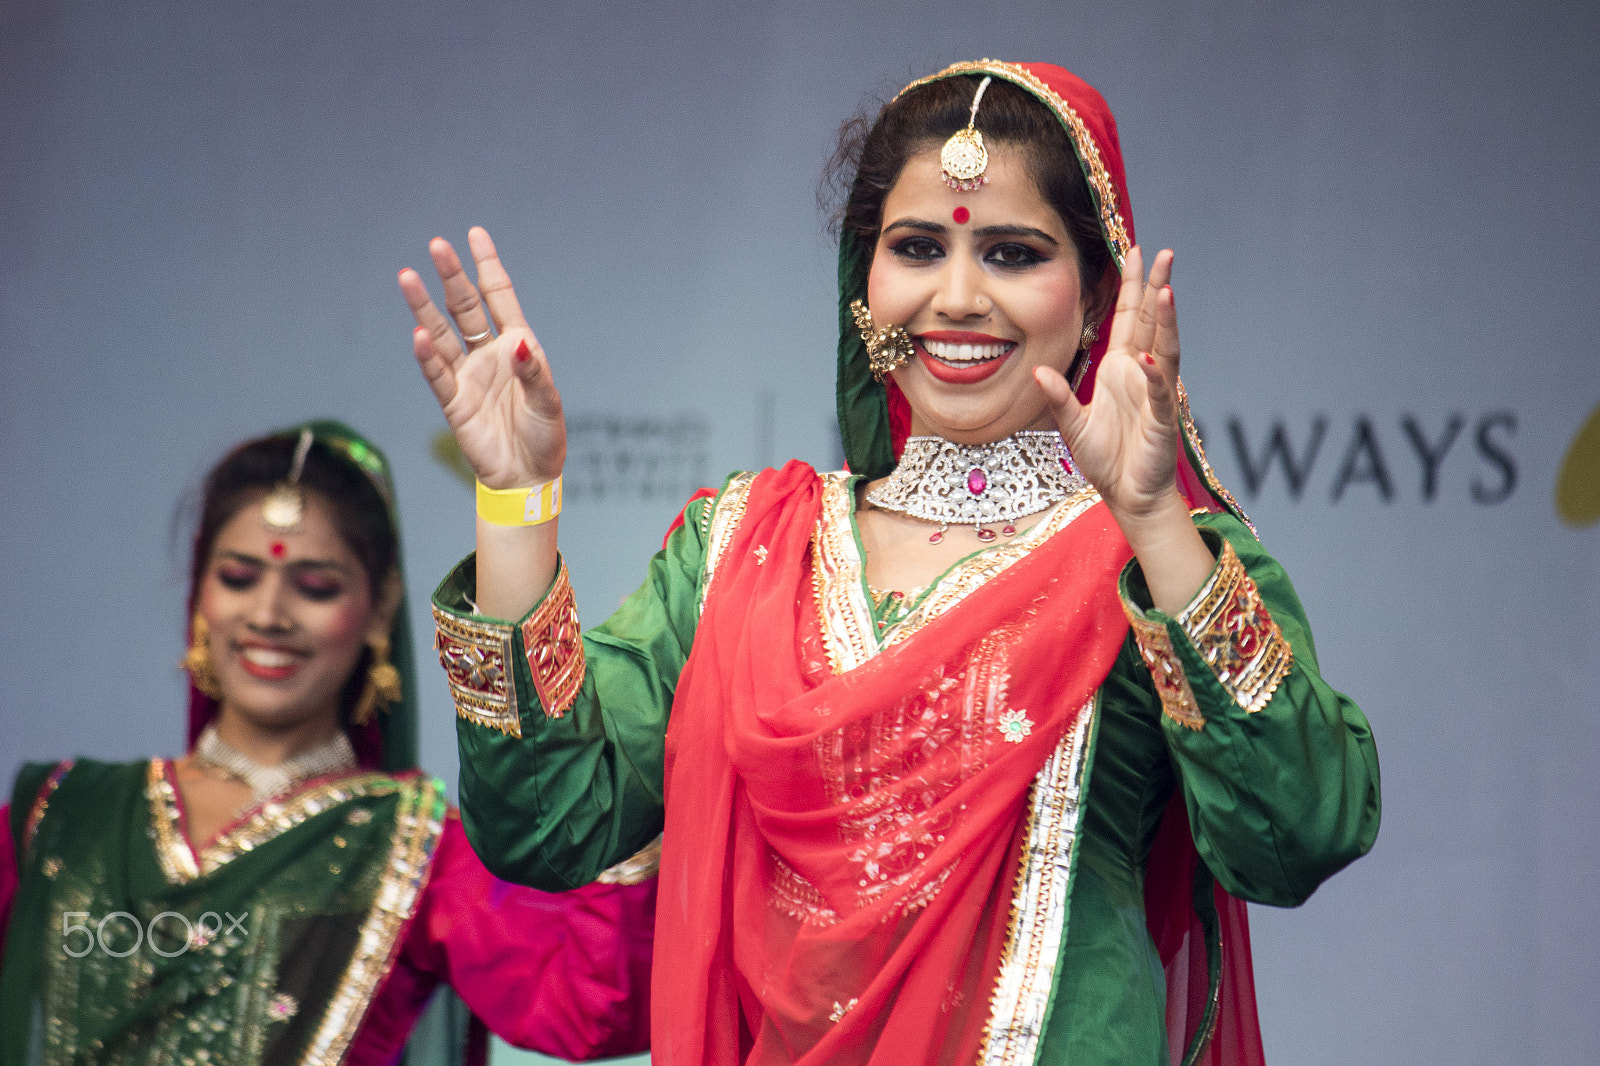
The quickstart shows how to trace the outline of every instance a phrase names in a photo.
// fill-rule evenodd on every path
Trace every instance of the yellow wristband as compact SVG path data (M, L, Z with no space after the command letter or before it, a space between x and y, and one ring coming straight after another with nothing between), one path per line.
M504 490L491 489L478 481L476 488L477 515L489 523L504 526L527 526L543 524L554 519L562 510L562 478L558 476L551 481L533 487Z

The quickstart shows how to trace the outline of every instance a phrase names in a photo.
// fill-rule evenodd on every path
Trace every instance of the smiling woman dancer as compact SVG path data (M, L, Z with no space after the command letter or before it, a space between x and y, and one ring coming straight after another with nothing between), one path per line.
M1135 245L1114 122L1096 91L1058 66L985 62L960 64L908 87L873 120L848 124L841 156L853 170L842 222L838 403L849 473L821 474L802 464L733 477L713 496L691 500L637 593L582 640L555 533L566 436L550 364L527 325L487 232L470 233L477 288L444 240L430 246L463 347L413 270L399 278L417 320L414 352L479 480L478 550L435 594L440 653L458 703L465 827L479 852L499 875L549 888L581 884L664 829L652 1040L657 1063L1259 1063L1242 899L1292 907L1372 844L1379 821L1378 763L1366 719L1320 677L1304 615L1286 578L1204 462L1181 385L1170 251L1146 262Z
M574 1058L631 1052L645 1045L654 883L602 884L560 897L495 881L472 854L438 781L416 772L416 695L389 467L379 451L339 423L318 422L246 443L225 457L207 478L192 563L189 752L181 759L112 764L83 760L23 768L0 844L0 920L11 907L0 978L0 1064L392 1064L437 985L448 983L489 1027L515 1043ZM467 1056L482 1062L481 1024Z

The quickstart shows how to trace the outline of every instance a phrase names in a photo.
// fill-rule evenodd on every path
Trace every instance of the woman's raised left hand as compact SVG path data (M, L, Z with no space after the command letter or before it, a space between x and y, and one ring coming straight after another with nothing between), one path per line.
M1178 396L1179 343L1174 298L1170 283L1174 255L1170 249L1158 252L1146 281L1141 249L1135 246L1125 259L1107 350L1097 370L1092 400L1081 404L1062 374L1050 368L1035 369L1035 377L1052 404L1054 416L1075 464L1101 495L1126 532L1137 525L1187 511L1175 483L1175 465L1180 429Z

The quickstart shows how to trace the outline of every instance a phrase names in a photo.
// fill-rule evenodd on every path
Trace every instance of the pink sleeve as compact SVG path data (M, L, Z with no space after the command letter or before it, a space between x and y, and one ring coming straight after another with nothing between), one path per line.
M402 967L447 982L489 1029L514 1045L573 1060L631 1054L649 1045L649 994L656 891L655 877L636 885L591 885L564 893L546 893L498 880L485 869L468 842L456 812L451 811L435 856L432 873L403 949Z
M3 958L5 937L13 902L19 886L19 872L10 820L10 804L0 806L0 958Z

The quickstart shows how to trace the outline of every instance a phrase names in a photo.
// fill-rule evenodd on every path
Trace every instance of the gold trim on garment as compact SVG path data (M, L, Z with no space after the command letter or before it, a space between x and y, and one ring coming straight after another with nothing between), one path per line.
M1100 500L1099 493L1089 489L1073 495L1054 506L1040 522L1008 542L981 552L958 566L939 581L920 603L901 620L885 630L885 647L902 642L1027 555L1029 551L1069 525Z
M751 486L756 476L755 472L741 472L730 479L728 485L713 502L710 509L714 511L708 527L700 602L700 610L703 611L716 569L744 514Z
M1176 386L1177 397L1183 432L1200 465L1200 472L1210 490L1226 503L1259 540L1259 534L1256 528L1232 494L1224 487L1211 468L1205 453L1198 429L1193 419L1186 389L1180 377Z
M524 650L535 689L546 716L560 719L576 700L586 673L586 666L577 607L566 564L562 559L552 587L545 599L522 624Z
M1230 543L1225 541L1215 570L1191 603L1175 617L1222 687L1249 714L1262 711L1293 664L1293 649L1266 608L1256 586Z
M1201 730L1206 723L1181 663L1173 647L1168 631L1163 623L1150 619L1124 601L1124 611L1128 618L1137 648L1150 673L1152 682L1166 715L1185 727L1195 730Z
M813 544L813 581L824 645L834 673L844 673L865 663L883 648L902 642L1027 555L1033 548L1067 526L1100 500L1098 494L1088 489L1054 505L1038 523L1008 542L976 552L944 574L916 605L878 634L872 601L864 583L865 566L852 522L856 502L850 475L841 472L818 475L823 479L822 507Z
M1098 144L1077 112L1042 80L1018 64L987 59L977 61L956 63L935 74L912 82L897 94L896 98L927 83L955 76L982 73L1000 77L1017 85L1034 95L1054 112L1073 141L1081 167L1096 198L1102 230L1110 239L1119 269L1132 244L1119 206L1115 184L1103 160Z
M659 871L663 836L659 833L656 838L633 855L606 869L596 879L596 883L626 885L639 884L657 875Z
M50 800L63 779L75 764L75 760L64 760L56 765L46 779L29 810L24 826L22 845L23 857L30 848L38 827L47 811Z
M166 760L151 760L147 774L147 795L151 805L151 829L159 862L169 883L187 883L215 872L228 863L325 811L358 798L391 794L401 789L403 784L386 774L360 773L313 785L285 798L265 801L196 854L184 834L181 808L176 791L166 772Z
M870 595L865 591L864 564L851 523L856 504L852 475L842 472L819 474L823 484L818 525L812 544L813 587L823 642L833 673L842 674L863 664L880 650Z
M427 879L433 855L443 831L445 801L439 782L423 776L407 781L391 781L401 792L393 841L374 900L362 926L353 955L316 1032L301 1059L302 1066L336 1066L341 1063L379 986L389 973L400 949L400 932L413 913Z
M1068 894L1091 736L1098 697L1092 697L1079 711L1071 731L1062 739L1036 777L1030 797L1026 839L1021 854L1006 941L992 994L978 1062L984 1066L1019 1066L1033 1063L1040 1045L1063 942L1067 932Z
M153 759L148 763L146 794L151 807L151 832L159 864L168 882L174 884L188 883L200 877L198 861L183 831L181 808L176 791L166 773L166 759Z
M436 628L435 646L459 717L515 737L521 737L520 718L516 704L512 662L513 626L464 618L433 605Z

